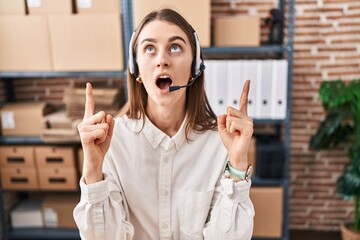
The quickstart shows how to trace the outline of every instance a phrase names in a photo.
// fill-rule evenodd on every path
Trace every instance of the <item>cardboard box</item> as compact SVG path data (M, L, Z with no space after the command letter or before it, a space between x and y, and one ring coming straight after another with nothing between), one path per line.
M209 47L211 43L210 39L211 39L211 0L199 0L195 1L187 0L174 0L170 1L166 0L158 0L154 1L142 0L136 0L133 2L134 16L134 27L136 28L147 14L154 10L157 10L161 8L170 8L175 10L181 14L192 26L194 28L198 35L201 47Z
M28 9L29 15L60 15L69 15L73 13L73 4L72 0L26 0Z
M42 122L42 117L47 114L49 110L48 106L44 103L8 103L0 110L1 118L2 132L4 136L40 136L42 132L43 127Z
M0 71L51 71L51 60L49 35L46 17L40 16L0 16Z
M260 46L260 17L242 16L232 16L230 17L220 17L214 19L214 45L217 46Z
M25 15L26 13L26 11L25 0L0 0L0 15Z
M77 13L80 14L96 14L101 13L99 14L107 13L111 13L120 14L121 12L120 0L76 0L76 5Z
M43 203L39 200L27 200L20 202L11 212L11 224L13 228L36 228L36 227L40 228L44 226L42 213L42 209L41 204Z
M252 187L250 190L250 197L254 205L255 211L253 237L266 238L279 238L282 236L283 214L283 188L279 187Z
M47 195L44 199L42 206L44 219L44 223L45 227L54 228L77 228L73 216L73 211L80 199L78 194L69 194L63 195L57 194Z
M3 167L35 167L34 158L34 148L30 146L1 146L0 149L0 166Z
M40 189L47 190L77 190L79 187L78 179L77 174L75 168L38 168L39 176L39 183Z
M120 16L117 14L97 14L95 15L54 16L49 16L50 29L52 44L53 62L55 71L119 71L123 69L123 58L122 37Z
M74 168L75 164L74 165L75 159L74 161L75 154L74 149L71 147L65 147L45 146L36 146L35 148L35 152L37 167L42 168L50 167L51 168L58 168L69 167Z
M38 189L38 183L37 172L35 168L22 168L6 167L2 167L1 170L1 179L3 189L12 190L31 190Z

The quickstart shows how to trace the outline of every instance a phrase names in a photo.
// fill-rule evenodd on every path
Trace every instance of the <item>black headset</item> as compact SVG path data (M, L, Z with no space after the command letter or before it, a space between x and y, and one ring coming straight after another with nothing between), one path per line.
M203 71L205 68L205 66L202 59L201 58L201 49L198 37L196 32L194 30L194 37L196 45L196 52L195 57L192 62L191 70L192 76L192 80L194 80L199 76L200 76ZM134 75L135 79L137 77L139 72L138 70L138 66L136 62L136 58L133 51L136 30L134 30L134 31L131 38L129 46L129 69L130 73Z

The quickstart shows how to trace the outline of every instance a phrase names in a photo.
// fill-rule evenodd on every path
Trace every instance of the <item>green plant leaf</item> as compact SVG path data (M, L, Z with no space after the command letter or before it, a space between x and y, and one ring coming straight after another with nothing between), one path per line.
M360 175L350 163L345 169L343 175L338 179L337 190L340 195L345 198L348 198L355 195L360 195Z
M321 149L333 147L337 146L338 144L347 140L348 136L352 134L353 128L349 124L345 124L341 125L344 120L347 116L347 112L332 112L331 114L327 115L324 121L322 121L317 131L310 141L310 149Z
M325 109L328 110L338 105L339 99L337 99L339 95L343 90L346 87L344 82L340 80L335 80L337 81L326 81L322 82L320 87L319 94Z

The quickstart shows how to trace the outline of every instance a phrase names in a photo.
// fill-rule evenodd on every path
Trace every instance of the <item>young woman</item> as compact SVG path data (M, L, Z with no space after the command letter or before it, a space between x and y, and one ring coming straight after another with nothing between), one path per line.
M240 99L240 109L229 107L226 114L216 117L209 105L204 88L204 68L199 43L195 32L182 16L168 8L147 15L134 33L130 45L129 71L127 75L129 100L124 109L124 113L114 119L102 111L94 114L94 103L91 84L87 83L84 120L78 127L84 153L83 175L80 182L81 190L81 199L74 211L74 216L82 238L90 240L99 239L119 240L132 239L142 240L151 239L250 239L252 234L254 210L249 196L250 180L250 168L247 161L247 153L253 130L253 121L247 114L247 99L250 81L245 83Z

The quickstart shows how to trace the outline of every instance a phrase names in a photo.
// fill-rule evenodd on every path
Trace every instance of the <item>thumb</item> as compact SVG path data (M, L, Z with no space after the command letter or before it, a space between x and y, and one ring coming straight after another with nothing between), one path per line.
M222 114L224 115L219 115L217 119L218 125L218 130L220 133L224 131L225 129L226 131L226 116L228 115Z

